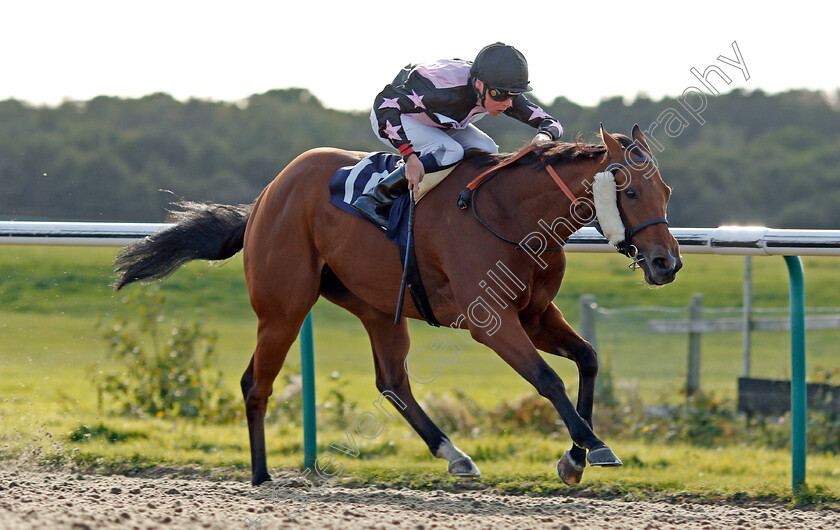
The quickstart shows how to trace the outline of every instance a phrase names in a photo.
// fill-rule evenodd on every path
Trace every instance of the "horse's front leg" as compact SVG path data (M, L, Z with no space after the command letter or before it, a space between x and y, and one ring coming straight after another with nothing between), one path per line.
M576 363L579 373L579 390L576 410L583 420L592 428L595 382L598 371L598 363L597 354L593 347L573 330L557 307L552 302L542 314L522 319L523 327L534 345L540 350L571 359ZM569 485L576 485L580 482L587 460L593 465L604 466L621 466L621 462L608 447L590 449L588 456L585 449L575 443L570 450L566 452L557 464L558 473L563 482Z
M587 460L593 465L621 465L612 452L593 432L591 426L591 398L587 406L584 398L583 408L590 411L590 420L584 419L568 398L563 381L539 354L531 340L524 330L516 313L508 313L501 316L501 326L492 329L476 327L471 321L470 330L474 338L492 349L522 376L533 385L540 394L550 400L560 415L574 443L583 455L588 450Z

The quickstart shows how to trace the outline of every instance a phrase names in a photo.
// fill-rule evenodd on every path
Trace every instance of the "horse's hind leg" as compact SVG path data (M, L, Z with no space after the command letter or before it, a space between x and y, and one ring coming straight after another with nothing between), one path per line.
M568 358L576 363L579 373L579 390L576 411L592 428L595 382L598 371L597 353L591 345L577 334L566 321L557 307L552 303L542 314L523 321L523 326L536 347L543 351ZM584 448L573 444L572 448L563 455L557 466L558 473L563 482L573 486L580 482L587 459L592 465L609 466L621 465L621 461L607 447L591 450L588 457Z
M268 399L272 392L272 384L283 365L289 349L295 340L307 314L317 300L320 282L320 265L313 248L299 241L292 250L289 241L294 242L294 234L287 233L283 240L287 247L282 251L277 251L277 239L269 237L253 237L246 246L245 263L246 278L252 306L259 320L256 346L252 359L241 380L249 431L252 465L252 484L257 485L270 479L267 469L264 422ZM260 246L274 244L274 248L268 249Z
M241 386L245 402L249 433L252 469L252 484L258 485L271 479L267 469L264 421L268 399L272 392L272 385L284 362L287 354L298 333L306 312L301 317L285 319L260 319L256 349L241 380Z

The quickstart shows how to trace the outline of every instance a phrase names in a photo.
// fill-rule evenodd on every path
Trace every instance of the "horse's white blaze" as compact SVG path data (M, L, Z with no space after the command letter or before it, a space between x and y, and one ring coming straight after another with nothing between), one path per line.
M593 195L597 219L605 236L611 245L615 245L624 240L625 234L625 229L618 210L617 203L617 187L612 172L605 171L596 174L594 178L593 191Z
M450 440L446 439L438 449L435 456L438 458L446 459L451 463L456 460L467 456L464 452L457 448Z

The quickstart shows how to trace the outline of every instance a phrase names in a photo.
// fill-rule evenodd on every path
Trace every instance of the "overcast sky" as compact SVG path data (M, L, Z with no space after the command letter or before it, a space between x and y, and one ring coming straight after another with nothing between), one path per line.
M736 87L776 92L794 88L822 89L834 94L840 85L836 2L765 4L726 2L567 2L563 1L503 2L494 0L460 1L233 1L18 1L4 0L0 6L0 100L14 98L37 104L56 104L65 99L86 100L99 95L135 97L162 91L179 99L196 98L234 101L275 88L306 87L327 106L344 110L369 109L374 96L408 62L457 57L471 60L483 45L499 40L518 47L528 59L534 95L546 103L561 95L579 104L593 105L603 98L619 95L631 99L641 92L655 98L678 95L691 86L704 89L690 70L701 72L716 64L732 82L710 73L711 84L722 93ZM719 56L738 61L732 42L737 42L744 69L724 63Z

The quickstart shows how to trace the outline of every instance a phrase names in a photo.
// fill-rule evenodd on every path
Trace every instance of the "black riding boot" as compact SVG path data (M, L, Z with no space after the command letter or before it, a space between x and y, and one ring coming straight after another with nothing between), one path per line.
M366 218L387 229L389 218L389 209L393 202L408 191L408 182L405 176L405 165L403 164L379 183L369 192L359 197L352 205L354 209Z

